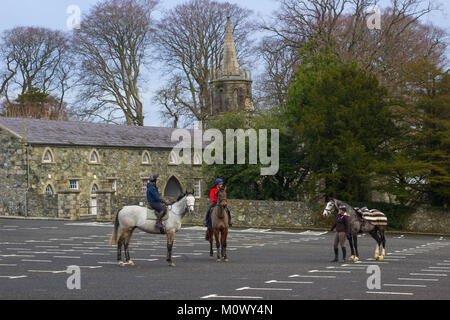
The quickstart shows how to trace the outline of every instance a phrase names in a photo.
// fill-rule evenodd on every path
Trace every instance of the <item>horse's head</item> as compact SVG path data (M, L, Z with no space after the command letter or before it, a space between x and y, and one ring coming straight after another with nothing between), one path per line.
M324 210L322 214L326 217L329 216L336 207L336 205L334 199L330 199L327 203Z
M191 212L191 215L194 211L195 200L194 191L190 192L186 192L185 196L186 198L186 207L190 214Z
M227 200L226 187L221 187L218 192L217 195L218 200L218 204L222 206L222 207L226 207L227 205Z

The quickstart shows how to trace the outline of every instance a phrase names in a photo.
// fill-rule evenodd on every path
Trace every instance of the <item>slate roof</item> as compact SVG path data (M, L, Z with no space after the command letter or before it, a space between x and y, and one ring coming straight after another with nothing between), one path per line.
M59 121L35 119L14 118L0 117L0 128L5 127L22 138L23 132L23 120L26 124L26 133L29 144L56 145L91 146L126 147L169 148L173 148L178 142L171 142L171 135L174 128L158 127L144 127L84 122Z

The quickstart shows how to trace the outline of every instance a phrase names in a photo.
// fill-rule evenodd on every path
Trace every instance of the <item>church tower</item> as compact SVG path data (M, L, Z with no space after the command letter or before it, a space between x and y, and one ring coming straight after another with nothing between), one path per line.
M226 27L223 55L220 68L217 69L213 67L210 72L210 80L211 116L215 117L225 112L243 110L251 111L253 107L252 98L252 86L251 73L245 69L239 67L231 23L230 18L228 16Z

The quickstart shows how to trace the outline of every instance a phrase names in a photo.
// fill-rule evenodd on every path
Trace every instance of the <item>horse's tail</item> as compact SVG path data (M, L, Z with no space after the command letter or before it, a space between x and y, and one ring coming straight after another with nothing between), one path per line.
M118 241L118 236L119 220L118 218L120 210L117 211L119 212L117 212L114 224L114 229L112 234L110 240L109 244L112 245L116 245Z

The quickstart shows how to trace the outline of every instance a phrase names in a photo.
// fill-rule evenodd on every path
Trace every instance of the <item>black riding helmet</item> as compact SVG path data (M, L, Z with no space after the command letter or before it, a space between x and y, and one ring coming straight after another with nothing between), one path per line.
M159 175L157 174L153 174L155 175L150 176L150 182L154 182L158 179Z

